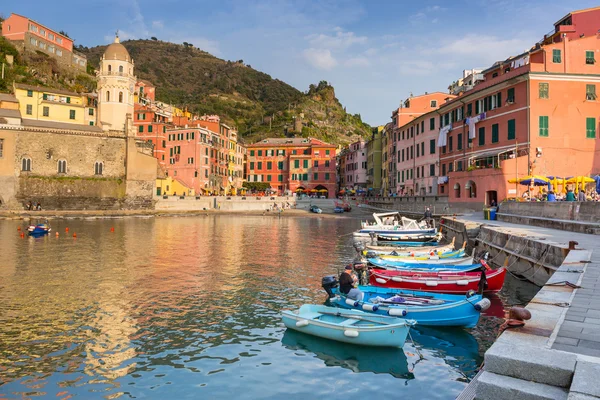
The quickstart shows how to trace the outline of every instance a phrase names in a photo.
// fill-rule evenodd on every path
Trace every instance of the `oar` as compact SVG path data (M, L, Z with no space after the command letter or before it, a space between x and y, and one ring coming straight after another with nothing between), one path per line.
M369 317L365 317L349 314L344 314L339 312L335 312L319 311L321 314L337 316L346 318L351 319L363 320L369 322L375 323L378 324L390 325L392 324L384 321L375 320L367 318ZM380 318L396 318L394 317L390 317L381 315Z

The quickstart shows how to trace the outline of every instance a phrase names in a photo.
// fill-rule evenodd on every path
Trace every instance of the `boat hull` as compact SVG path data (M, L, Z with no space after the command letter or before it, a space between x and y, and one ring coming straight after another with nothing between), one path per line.
M403 271L380 271L372 270L369 279L369 284L380 287L429 292L455 294L463 294L471 290L477 291L482 272L425 272ZM487 287L484 291L486 293L494 293L499 292L502 288L504 283L506 272L505 268L486 271Z
M392 269L399 268L408 268L413 267L424 268L460 266L473 265L473 257L462 257L460 258L452 258L435 260L433 259L421 260L417 259L397 260L390 260L379 258L367 258L368 263L376 267Z
M386 243L389 242L399 243L407 241L418 242L426 242L435 240L439 237L434 233L424 233L412 234L408 235L404 233L399 232L398 234L377 234L377 241Z
M484 304L488 301L483 299L481 295L475 294L470 297L444 294L435 294L429 293L369 286L358 286L364 294L364 301L358 302L353 300L349 300L335 289L334 291L335 297L330 299L331 302L342 308L358 310L366 310L373 309L372 313L383 315L402 315L405 310L405 318L416 320L418 325L429 326L463 327L471 328L477 325L480 317L480 310L476 309L476 305L481 305L481 310L485 310ZM369 301L378 296L385 298L395 296L401 296L420 297L425 296L430 297L434 300L443 300L445 304L425 305L395 304L379 304ZM377 304L377 309L372 308Z
M303 305L299 310L293 311L286 310L282 312L282 320L287 328L315 336L336 341L366 346L389 347L403 347L410 328L415 322L399 318L382 317L356 310L344 310L337 308L315 305ZM383 321L380 324L370 321ZM341 317L332 314L340 313ZM360 319L365 317L368 321Z

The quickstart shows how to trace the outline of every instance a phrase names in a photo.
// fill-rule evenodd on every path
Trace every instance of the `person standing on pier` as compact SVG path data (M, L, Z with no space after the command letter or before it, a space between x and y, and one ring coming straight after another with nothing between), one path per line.
M432 222L431 224L432 218L432 214L429 207L427 207L425 212L424 213L424 219L426 223L428 228L432 227Z

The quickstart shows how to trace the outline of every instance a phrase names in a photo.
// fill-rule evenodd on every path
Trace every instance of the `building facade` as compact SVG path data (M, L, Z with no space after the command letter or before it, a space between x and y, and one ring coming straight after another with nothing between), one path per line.
M440 148L440 193L448 193L450 202L471 204L476 207L510 197L520 197L527 187L508 183L509 179L532 174L546 176L589 176L600 172L600 148L598 140L598 126L600 114L597 92L600 81L600 66L598 62L600 51L600 36L596 33L600 27L599 8L570 13L555 24L554 33L547 35L529 51L495 64L483 72L484 80L458 98L443 105L439 111L440 131L438 141Z
M62 67L71 67L86 71L87 67L87 57L73 49L73 40L66 36L26 17L13 13L2 23L2 35L9 40L12 41L21 52L25 51L34 52L39 51L44 53L55 59Z
M396 142L396 193L401 196L434 196L438 194L438 167L439 163L437 141L439 130L439 124L436 111L432 111L417 117L412 121L397 129Z
M358 190L366 192L367 188L367 149L366 142L362 139L349 145L347 150L341 156L345 158L343 162L344 168L341 173L344 174L344 188L347 190Z
M269 138L247 146L247 156L246 173L248 182L268 182L273 190L281 195L288 193L316 190L319 194L334 198L336 191L336 146L311 138Z
M100 60L99 68L97 72L98 86L97 90L98 94L98 102L99 120L101 127L105 130L128 130L125 124L128 117L132 118L134 111L134 99L135 85L137 80L134 74L134 63L125 47L121 44L118 36L116 36L113 43L108 46Z
M97 109L95 99L95 95L89 94L83 94L62 90L15 83L13 86L14 93L19 103L19 108L23 118L41 121L55 121L69 124L88 125L97 125L96 119L97 113Z
M367 190L369 195L382 195L382 134L384 127L382 126L373 127L371 137L366 145L367 151L367 182L368 188Z

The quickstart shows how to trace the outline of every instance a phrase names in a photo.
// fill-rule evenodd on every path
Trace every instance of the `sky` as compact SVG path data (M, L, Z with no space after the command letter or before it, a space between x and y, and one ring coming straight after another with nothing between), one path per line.
M226 60L240 60L303 91L308 89L309 84L327 80L335 87L337 97L351 114L360 113L364 121L372 125L389 123L392 111L408 96L438 91L446 92L449 85L460 77L465 69L490 67L494 62L519 54L528 49L554 28L552 24L570 11L597 6L597 0L554 1L550 0L423 0L417 1L393 0L63 0L58 3L45 0L4 0L0 6L0 14L7 18L14 11L56 30L64 30L79 44L89 47L113 42L115 32L119 29L121 40L156 37L161 40L179 43L187 42Z

